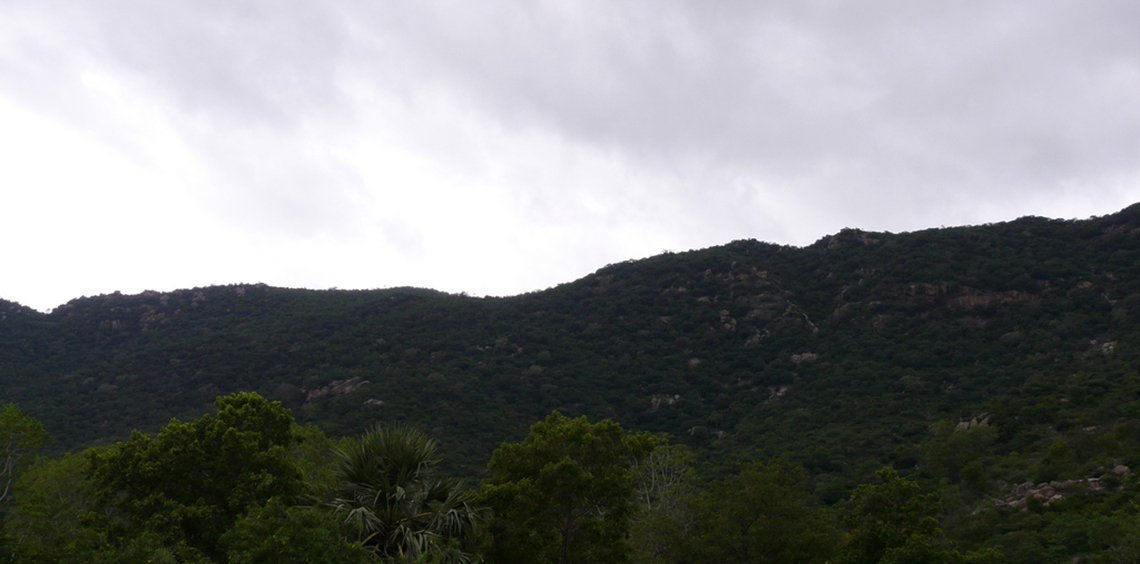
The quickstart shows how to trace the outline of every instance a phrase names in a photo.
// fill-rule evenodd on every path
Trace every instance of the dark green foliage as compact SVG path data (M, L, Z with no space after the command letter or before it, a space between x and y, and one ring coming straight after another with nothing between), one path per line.
M108 544L106 532L89 525L99 508L93 485L87 476L88 458L85 454L71 454L58 459L40 459L21 474L14 487L15 503L4 519L4 531L11 544L9 548L16 561L41 564L84 564L91 561L95 552Z
M633 538L640 542L639 561L665 564L699 562L736 563L826 563L837 554L842 542L841 533L831 513L811 503L811 496L807 490L809 477L805 469L782 458L765 463L748 464L741 472L714 483L706 492L698 493L690 490L678 503L649 510L638 523Z
M399 425L377 426L338 450L331 486L321 493L320 499L358 542L381 558L430 559L434 562L459 564L472 561L468 552L481 512L472 504L473 495L458 482L438 475L435 468L439 461L434 441L421 432Z
M1000 562L1003 558L999 551L964 554L950 546L943 537L938 521L942 508L937 495L923 492L917 483L899 477L892 468L887 467L877 473L882 484L859 486L854 492L844 521L850 532L841 562L848 564L944 564Z
M702 504L701 513L703 518L697 538L696 561L749 564L754 563L822 563L832 557L840 544L840 533L830 514L808 502L808 475L802 468L782 458L764 464L754 464L716 484Z
M346 530L336 517L325 512L308 508L286 506L278 497L263 506L255 506L221 537L220 542L226 553L231 564L349 564L374 562L370 552L357 543L350 543L344 539L353 532Z
M889 554L913 547L928 547L931 539L941 534L937 518L941 512L940 502L935 494L923 494L917 483L899 477L893 469L888 467L879 471L878 476L882 483L877 485L864 484L858 487L852 495L851 505L845 518L845 523L852 532L848 542L844 562L851 564L872 564L880 562Z
M631 543L634 547L634 562L666 562L682 553L680 544L690 538L689 532L697 517L696 500L699 492L695 473L691 466L694 460L692 452L683 446L661 444L634 466L634 476L638 512L631 528Z
M251 505L259 505L274 497L290 500L302 493L301 473L291 459L289 450L296 441L289 412L275 402L271 403L252 393L241 393L217 399L217 416L205 416L190 423L170 422L154 439L137 431L129 441L89 454L90 465L88 471L99 505L109 510L104 517L112 542L125 546L139 538L154 537L173 548L214 558L221 556L217 541Z
M488 554L489 560L498 564L531 563L602 563L627 561L630 548L626 540L635 508L633 465L653 451L656 441L646 434L626 434L619 424L608 420L591 425L584 416L570 420L555 411L543 421L535 424L523 442L502 445L493 455L480 499L495 513L489 530L493 538Z
M957 430L954 422L942 421L934 426L933 436L928 439L925 458L927 471L949 478L952 482L967 481L976 489L984 485L984 476L979 459L987 455L997 438L998 432L992 425L978 425L962 430Z
M1036 377L1049 390L1073 372L1104 376L1135 359L1140 313L1140 226L1133 210L1080 223L1028 218L1004 224L898 234L846 230L803 249L748 241L611 265L584 279L542 292L513 297L477 299L415 289L316 292L251 285L77 299L46 316L10 303L0 324L0 397L17 401L61 438L58 449L123 440L133 428L152 431L172 417L196 419L221 392L256 391L295 407L297 418L335 435L358 434L376 419L406 421L439 437L458 473L477 477L500 440L522 438L529 423L556 409L568 414L614 419L629 427L666 433L701 450L741 453L739 461L791 452L812 471L848 475L863 464L916 460L915 440L934 421L976 415L995 397L1024 397L1026 406L1011 405L1020 421L1052 422L1074 407L1087 407L1103 395L1079 385L1068 405L1017 389ZM1124 415L1135 398L1121 393L1101 413ZM812 451L828 452L827 460L800 457Z
M55 453L126 440L132 428L152 433L173 417L194 421L219 394L253 390L293 408L298 420L335 436L356 435L378 420L399 421L429 431L448 455L441 470L469 478L483 477L489 455L503 441L520 441L530 425L552 411L614 421L630 429L666 434L693 451L700 491L755 461L786 456L809 472L808 490L821 504L838 506L886 464L943 501L938 520L946 541L966 552L1001 547L1012 562L1096 561L1131 550L1140 453L1140 205L1085 222L1026 218L1000 224L896 234L845 230L802 249L748 241L610 265L583 279L541 292L506 298L471 298L418 289L313 292L249 285L76 299L47 315L0 300L0 400L17 403L56 437ZM329 449L311 442L304 473L319 482L330 476L315 454ZM924 545L914 544L913 554L931 554Z
M7 404L0 411L0 502L8 501L10 494L11 486L17 475L21 459L50 441L51 437L38 420L26 414L14 404Z

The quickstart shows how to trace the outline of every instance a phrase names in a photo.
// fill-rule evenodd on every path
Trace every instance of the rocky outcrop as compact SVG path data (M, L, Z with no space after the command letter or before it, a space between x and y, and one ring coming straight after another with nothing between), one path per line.
M678 394L668 395L670 394L658 394L650 397L650 412L656 412L661 406L672 406L680 400L681 396Z
M1095 492L1103 491L1105 487L1100 478L1090 477L1085 479L1044 482L1040 483L1026 482L1015 485L1006 496L993 500L994 506L1013 508L1027 508L1032 498L1047 506L1062 500L1066 497L1063 491L1078 488L1084 488L1088 491ZM1117 476L1123 476L1131 472L1130 467L1123 465L1116 465L1111 472Z
M1007 304L1018 302L1031 302L1040 301L1040 296L1031 295L1018 291L996 292L981 292L968 289L963 293L950 298L947 303L950 307L963 308L983 307L992 305Z
M819 357L817 353L806 352L805 353L793 354L790 357L791 362L798 366L802 364L811 364L817 361Z
M1034 499L1048 505L1064 499L1064 495L1059 492L1077 485L1078 481L1072 480L1035 484L1028 482L1016 485L1012 488L1010 493L1003 498L993 500L994 505L999 507L1020 508L1027 508L1030 499ZM1090 489L1098 492L1102 489L1097 478L1079 481L1088 484Z
M328 395L344 395L352 392L369 382L359 377L354 377L346 380L335 380L324 386L305 390L306 396L306 401L310 401L314 399Z
M967 430L973 427L980 426L985 426L989 424L990 420L990 414L983 413L968 420L959 420L954 430Z

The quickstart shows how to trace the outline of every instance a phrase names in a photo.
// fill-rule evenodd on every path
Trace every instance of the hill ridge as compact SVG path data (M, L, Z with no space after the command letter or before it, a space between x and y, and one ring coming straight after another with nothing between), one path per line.
M990 411L998 424L1015 416L992 405L1038 379L1063 390L1065 373L1083 371L1131 380L1140 338L1140 203L1109 216L1076 221L1026 217L1009 222L892 234L847 228L801 248L749 240L608 265L587 276L551 288L509 297L472 297L420 288L369 290L304 290L245 284L77 298L46 314L0 300L0 396L18 402L61 437L60 450L119 440L132 428L153 429L175 416L187 420L207 411L215 394L253 390L288 404L300 421L316 423L335 434L356 432L375 419L402 419L432 432L457 453L457 463L476 473L498 442L517 437L550 410L616 419L628 427L668 433L722 463L792 451L817 471L853 474L864 463L914 460L931 423ZM1086 417L1085 407L1060 406L1058 411ZM828 460L809 461L825 450Z

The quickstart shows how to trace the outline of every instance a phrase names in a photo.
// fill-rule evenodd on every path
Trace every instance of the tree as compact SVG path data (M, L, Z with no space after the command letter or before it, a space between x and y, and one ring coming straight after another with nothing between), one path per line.
M220 544L224 547L230 564L364 564L374 561L370 553L358 543L346 541L344 529L335 517L320 509L307 507L289 507L276 497L261 507L255 507L238 521L220 540Z
M413 559L427 557L439 562L466 562L472 559L463 549L471 540L480 512L473 504L473 495L454 480L436 476L435 467L439 461L436 451L436 442L420 432L400 425L377 426L338 451L338 463L334 473L334 486L323 494L323 503L355 531L357 540L383 558Z
M643 458L635 462L633 469L638 502L646 513L669 509L676 503L688 486L692 476L691 464L694 457L692 452L687 447L680 445L660 445Z
M844 519L851 531L844 562L851 564L874 564L880 562L888 551L905 547L912 537L930 537L940 533L936 517L942 508L936 494L922 494L920 486L915 482L901 478L893 468L885 467L876 473L882 483L877 485L867 484L860 485L852 494L849 512Z
M695 533L697 517L697 495L693 487L694 475L690 465L694 457L692 452L680 445L660 445L634 466L635 482L639 509L631 527L630 538L633 549L633 560L637 562L668 562L681 552L680 545Z
M157 539L163 546L172 546L181 554L192 555L199 552L209 558L221 558L218 540L250 506L262 505L271 498L295 499L303 491L302 475L291 459L289 449L296 440L291 413L277 402L269 402L255 393L239 393L217 398L218 416L205 416L188 424L173 420L154 439L136 430L128 441L90 454L88 474L93 483L97 499L104 509L106 527L113 542L125 547L139 539Z
M808 503L808 474L803 468L784 459L777 459L764 463L755 463L744 468L740 473L717 482L701 504L698 533L688 544L695 561L748 564L757 563L809 563L826 561L835 554L840 543L840 536L832 515L825 510Z
M26 454L39 448L52 439L38 420L22 412L16 404L8 403L0 411L0 460L0 479L2 486L0 493L0 502L8 501L11 491L11 487L15 479L20 461Z
M861 485L853 492L849 509L844 521L850 529L850 535L842 562L849 564L966 564L1000 561L1001 554L996 551L986 551L963 554L949 546L943 537L936 517L941 513L941 503L936 494L923 494L918 484L900 477L892 467L885 467L876 474L882 483L877 485L867 484Z
M498 563L554 563L558 564L620 562L628 560L630 523L635 511L633 465L653 451L657 441L647 433L626 434L619 424L609 420L591 425L584 416L570 420L555 411L543 421L535 424L522 443L505 444L494 452L488 468L490 476L484 483L482 498L493 510L492 537L489 558Z
M97 509L93 486L85 474L89 460L85 453L67 455L58 459L40 459L21 473L13 487L14 502L4 521L4 532L12 542L11 550L18 562L50 564L86 564L93 561L93 553L107 544L105 531L89 526L89 515Z

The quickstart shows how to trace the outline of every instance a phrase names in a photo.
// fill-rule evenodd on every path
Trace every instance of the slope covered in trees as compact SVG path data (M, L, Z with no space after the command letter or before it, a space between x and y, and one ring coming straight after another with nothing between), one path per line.
M1140 332L1140 205L1113 215L1076 222L1029 217L1001 224L894 234L847 230L800 249L749 241L608 266L585 278L544 291L507 298L475 298L426 290L310 291L246 285L76 299L45 315L9 302L0 302L0 400L16 402L54 434L56 452L125 440L133 428L154 432L174 416L188 421L208 412L216 395L251 390L286 404L299 422L316 424L331 435L355 435L376 421L403 421L439 439L448 470L467 477L483 476L492 451L503 441L518 441L551 411L614 420L628 429L664 434L695 449L699 471L707 479L729 476L757 460L784 456L807 469L806 489L825 505L841 503L885 465L945 492L945 530L981 547L993 535L993 526L971 512L983 507L1006 512L1003 523L1026 519L1036 532L1069 551L1091 550L1112 526L1089 521L1076 533L1057 516L1067 503L1112 514L1129 505L1132 469L1140 465L1140 378L1136 372ZM1019 512L1048 502L1050 513Z
M424 290L312 291L246 286L79 298L45 315L6 301L0 305L0 399L17 402L59 438L58 449L123 439L132 428L153 430L174 416L191 418L206 412L217 394L254 390L296 409L299 421L317 423L335 435L359 432L375 419L407 421L440 436L469 468L481 469L502 437L516 437L551 410L604 417L716 451L773 454L795 449L820 470L847 472L869 459L906 463L933 421L966 420L989 412L994 425L1037 422L1068 428L1078 413L1131 414L1140 300L1140 206L1085 222L1027 218L1003 224L892 235L847 230L803 249L748 241L609 266L581 280L541 292L508 298L472 298ZM829 459L811 462L817 450Z

